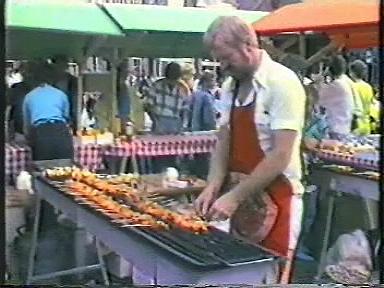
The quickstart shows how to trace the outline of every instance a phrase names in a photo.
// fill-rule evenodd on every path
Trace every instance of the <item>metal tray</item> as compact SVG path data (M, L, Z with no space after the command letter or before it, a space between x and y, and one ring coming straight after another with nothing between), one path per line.
M33 168L39 172L42 172L47 169L51 169L57 167L70 167L75 166L80 167L80 165L72 160L70 159L56 159L52 160L47 160L37 161L33 161L32 166L33 164Z

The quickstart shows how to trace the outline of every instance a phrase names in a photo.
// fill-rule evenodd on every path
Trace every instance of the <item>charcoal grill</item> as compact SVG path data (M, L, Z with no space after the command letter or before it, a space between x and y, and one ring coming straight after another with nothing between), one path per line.
M203 234L195 234L175 228L161 231L143 227L122 227L117 223L111 222L109 217L87 205L82 206L92 213L108 221L112 225L124 230L127 233L132 233L137 234L168 252L196 266L203 267L227 266L230 267L253 263L253 262L268 261L278 256L273 255L258 247L237 239L229 234L210 226L209 233ZM62 185L57 185L57 182L50 180L43 176L37 176L44 182L58 190L67 197L76 202L73 197L64 192Z

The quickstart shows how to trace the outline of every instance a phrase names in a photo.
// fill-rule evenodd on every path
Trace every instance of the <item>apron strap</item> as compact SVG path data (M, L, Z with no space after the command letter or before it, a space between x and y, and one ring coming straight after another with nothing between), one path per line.
M235 80L235 86L233 90L233 96L230 110L229 125L229 152L231 153L233 145L232 133L233 123L233 117L235 106L236 101L238 97L239 89L240 85L240 81L239 80ZM229 175L230 166L231 160L231 156L233 155L229 155L229 157L227 165L227 174Z
M232 132L233 124L233 118L234 110L236 105L236 101L238 98L239 90L240 86L240 82L239 80L235 80L235 86L233 90L233 96L230 110L229 125L229 135L230 139L229 144L229 151L232 151L233 144L233 140L231 136ZM253 96L253 105L255 104L256 98L256 91L254 91ZM230 165L230 159L227 164L227 171L229 171Z

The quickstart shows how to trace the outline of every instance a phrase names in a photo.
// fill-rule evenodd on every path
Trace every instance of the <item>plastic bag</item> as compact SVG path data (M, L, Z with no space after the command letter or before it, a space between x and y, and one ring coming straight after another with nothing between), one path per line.
M33 194L32 183L32 175L25 171L21 171L19 175L16 180L16 186L17 190L25 190L29 192L31 194Z
M370 278L372 270L371 248L368 240L362 230L357 230L348 234L344 234L339 237L333 246L329 249L327 254L325 271L329 277L338 282L344 284L366 284Z

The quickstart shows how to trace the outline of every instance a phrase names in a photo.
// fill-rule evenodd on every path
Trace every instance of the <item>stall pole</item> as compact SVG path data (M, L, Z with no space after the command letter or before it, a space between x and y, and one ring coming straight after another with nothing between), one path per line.
M79 61L78 66L79 73L78 74L77 80L78 84L77 99L76 98L77 103L76 107L77 107L76 111L77 123L76 131L80 131L81 129L81 114L83 103L83 95L84 91L83 78L83 73L85 65L84 65L86 60L83 59Z
M117 81L118 83L117 74L117 67L119 63L119 50L118 48L114 48L112 49L111 70L112 92L113 97L112 98L112 102L110 107L111 109L111 113L109 113L110 117L108 120L110 124L110 128L112 132L112 133L117 134L118 132L118 126L120 125L116 125L117 106Z
M306 58L307 52L307 46L305 35L304 33L300 33L299 36L299 47L300 55L304 58Z

